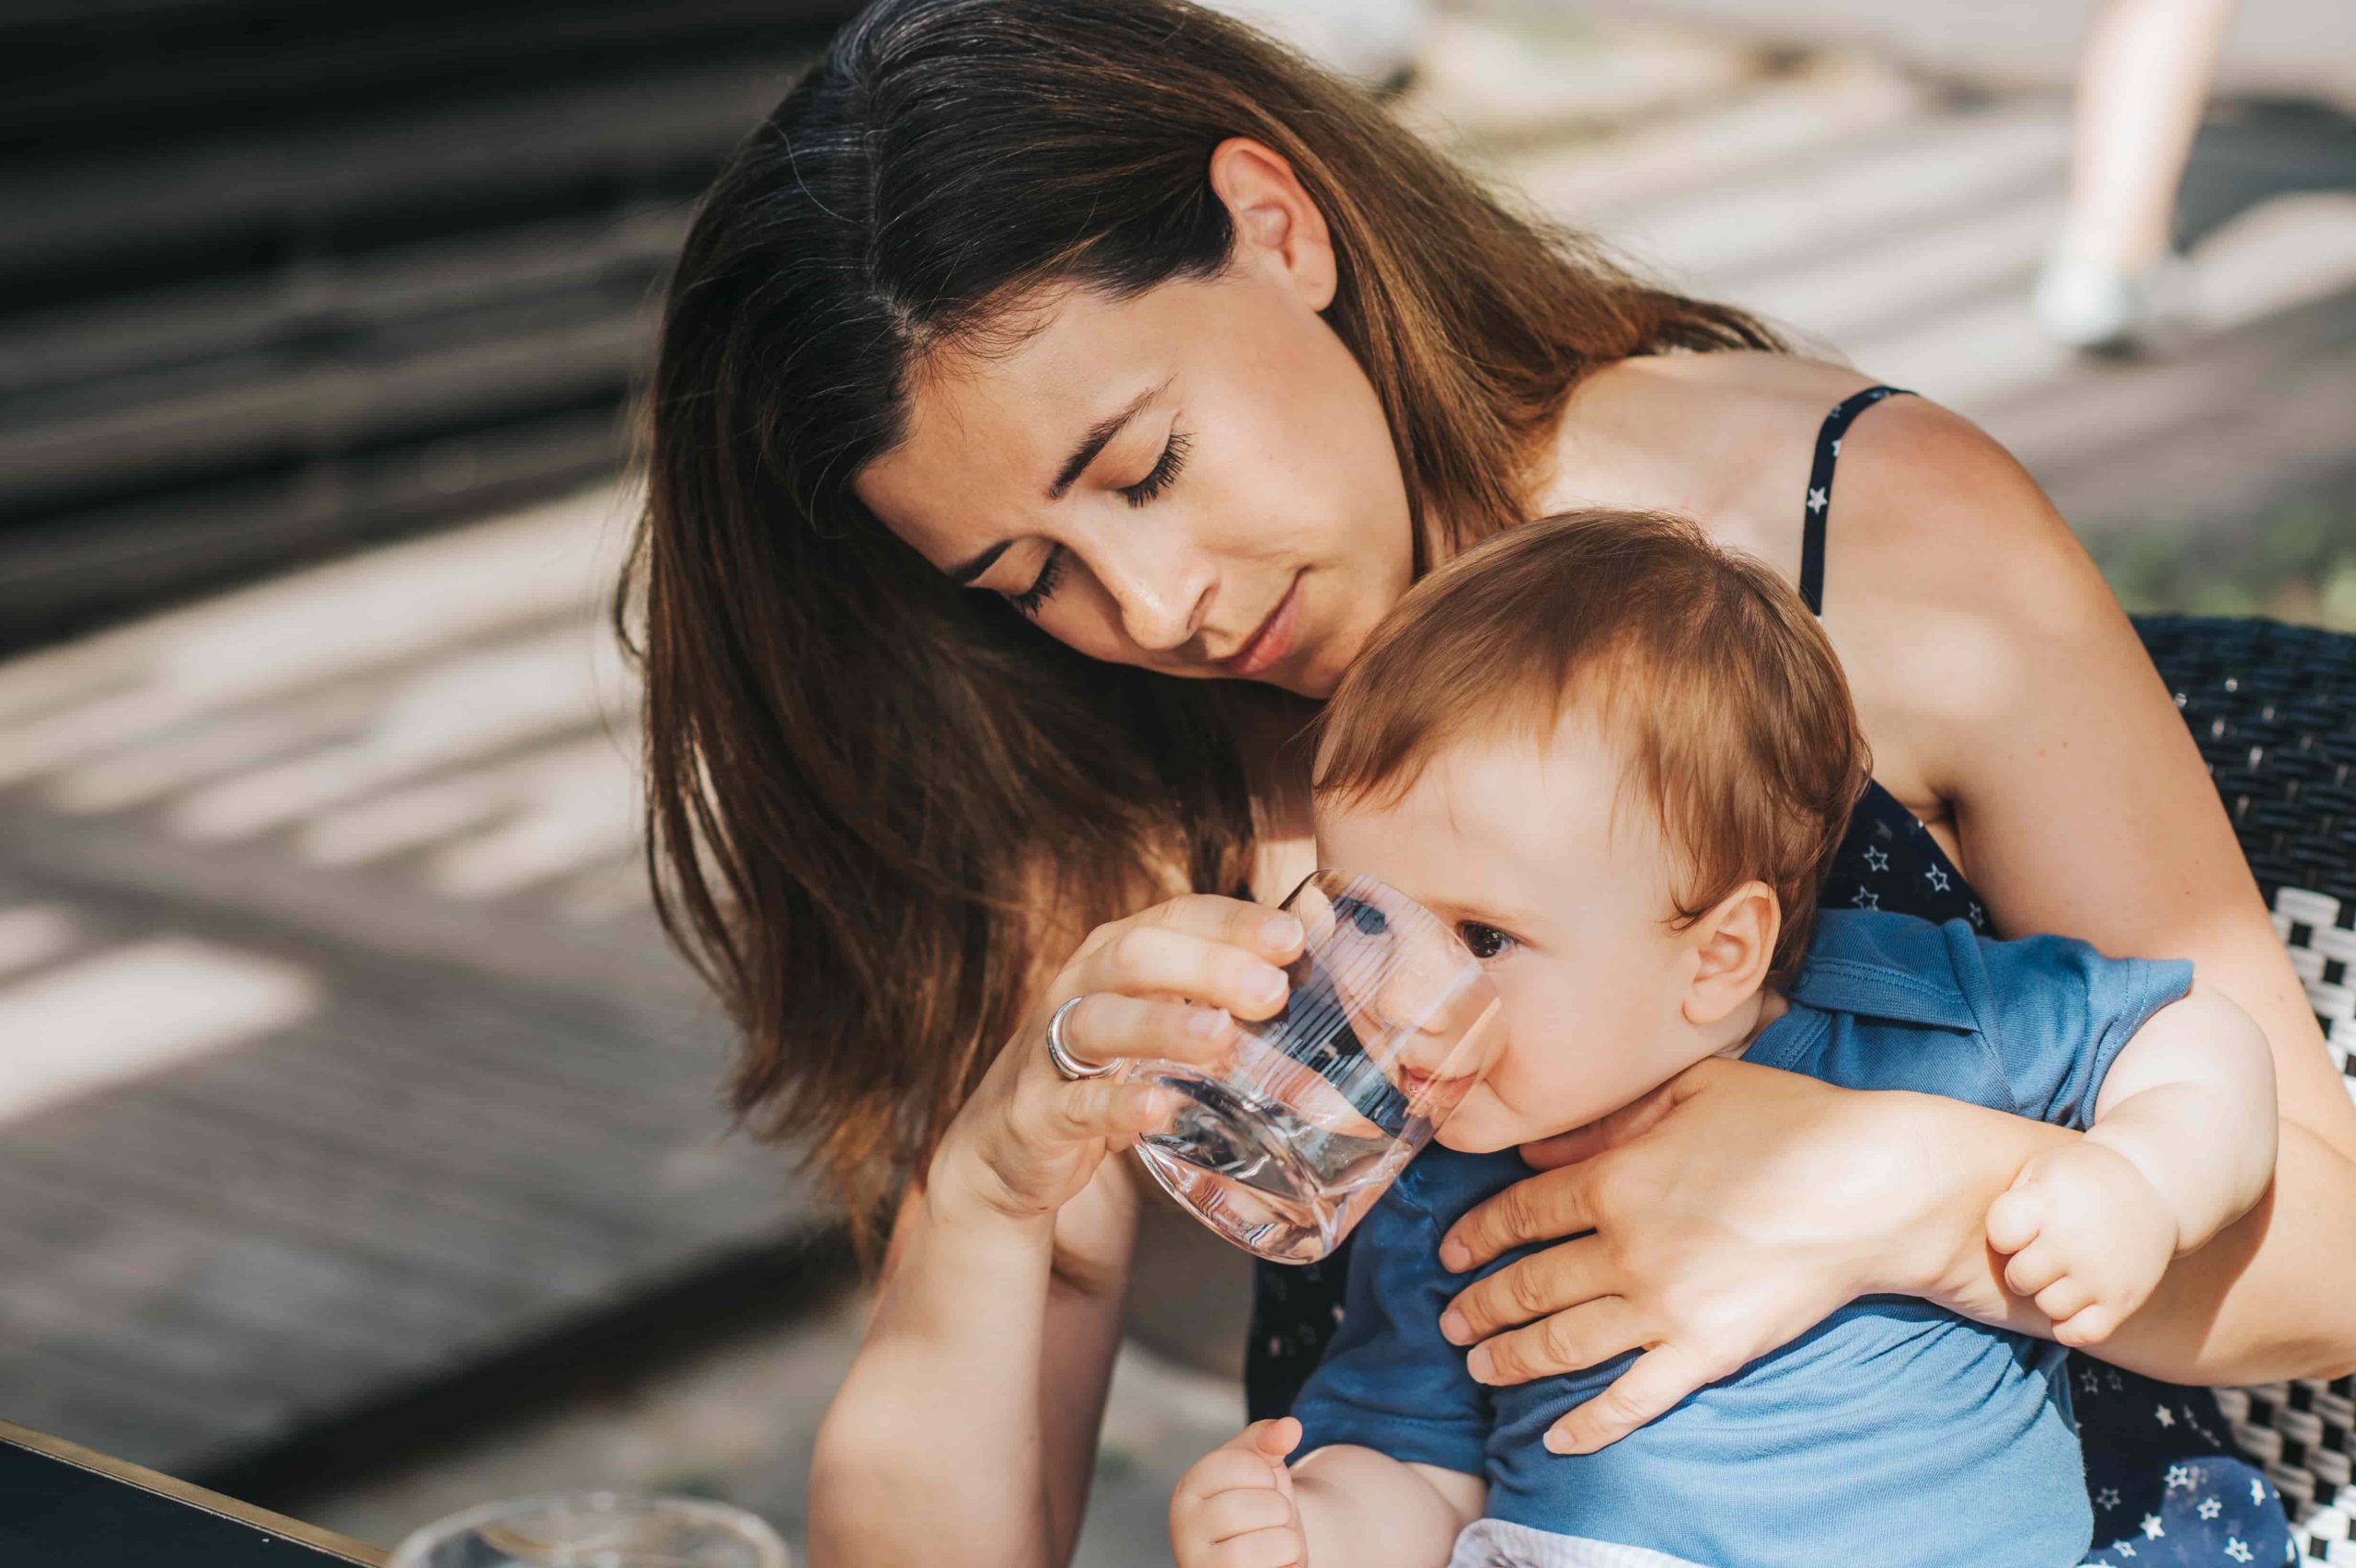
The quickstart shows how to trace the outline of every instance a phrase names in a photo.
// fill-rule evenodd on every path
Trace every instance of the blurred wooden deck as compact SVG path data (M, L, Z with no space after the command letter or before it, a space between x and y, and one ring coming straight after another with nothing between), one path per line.
M603 493L402 550L358 571L330 568L0 670L0 1412L174 1473L206 1474L332 1417L456 1371L726 1254L815 1225L780 1156L730 1137L717 1100L726 1034L632 894L627 700L599 706L592 564L611 498ZM462 580L489 564L514 570L539 551L568 594ZM388 569L403 591L376 600Z

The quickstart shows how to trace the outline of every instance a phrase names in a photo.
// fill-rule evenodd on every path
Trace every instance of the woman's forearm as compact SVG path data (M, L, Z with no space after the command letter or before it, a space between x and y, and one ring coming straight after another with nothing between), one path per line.
M954 1183L934 1182L915 1200L879 1292L866 1338L821 1427L813 1465L810 1542L814 1565L938 1562L944 1542L954 1541L959 1561L1045 1568L1066 1561L1078 1527L1118 1320L1128 1239L1124 1234L1059 1277L1057 1216L1015 1221L987 1205L961 1200ZM1073 1230L1086 1198L1067 1205L1061 1251L1070 1260ZM1099 1216L1117 1228L1121 1215Z
M2091 1354L2156 1378L2191 1384L2255 1383L2296 1377L2339 1377L2356 1369L2356 1167L2299 1124L2283 1123L2274 1185L2254 1208L2198 1251L2177 1258L2147 1304ZM1946 1209L1951 1247L1923 1294L1976 1320L2050 1339L2052 1326L2031 1304L2003 1286L2004 1258L1985 1246L1985 1209L2031 1154L2075 1132L1958 1106L1979 1127L1958 1126L1938 1152L1960 1176Z

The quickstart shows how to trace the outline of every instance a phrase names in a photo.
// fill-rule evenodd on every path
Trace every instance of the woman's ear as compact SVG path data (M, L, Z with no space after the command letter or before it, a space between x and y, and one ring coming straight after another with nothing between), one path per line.
M1765 883L1755 881L1744 883L1697 919L1685 932L1697 959L1692 984L1681 1011L1687 1022L1700 1027L1718 1023L1758 992L1771 968L1781 928L1780 900Z
M1247 268L1255 264L1269 269L1294 288L1312 311L1322 311L1334 299L1338 274L1327 225L1314 202L1301 185L1288 160L1258 140L1234 136L1219 143L1210 154L1208 175L1215 192L1228 208L1236 233L1235 261Z

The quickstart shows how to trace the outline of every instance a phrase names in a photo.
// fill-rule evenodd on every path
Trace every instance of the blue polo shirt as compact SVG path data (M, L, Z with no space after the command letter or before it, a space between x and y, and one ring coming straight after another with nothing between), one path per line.
M1440 1311L1472 1276L1450 1274L1436 1258L1440 1237L1465 1210L1530 1172L1514 1150L1475 1157L1434 1146L1415 1159L1364 1221L1355 1245L1343 1323L1293 1410L1306 1428L1298 1454L1344 1442L1486 1479L1488 1517L1553 1536L1646 1548L1693 1563L1949 1562L1973 1565L2077 1563L2093 1528L2060 1345L1985 1327L1912 1297L1865 1297L1613 1446L1588 1457L1549 1454L1541 1437L1563 1412L1601 1391L1634 1357L1508 1388L1478 1385L1437 1327ZM1784 1013L1755 1038L1744 1059L1854 1089L1931 1092L2083 1130L2111 1062L2145 1020L2190 987L2189 963L2107 959L2083 942L2050 936L1994 942L1958 919L1940 926L1896 913L1826 911ZM1491 1273L1537 1248L1523 1248L1478 1272Z

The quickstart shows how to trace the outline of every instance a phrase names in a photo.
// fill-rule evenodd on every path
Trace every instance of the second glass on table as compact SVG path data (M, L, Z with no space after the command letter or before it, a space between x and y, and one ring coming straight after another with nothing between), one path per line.
M1131 1062L1126 1076L1168 1086L1182 1097L1172 1116L1139 1139L1139 1156L1160 1183L1216 1232L1256 1255L1279 1262L1309 1263L1329 1254L1487 1069L1502 1035L1499 1000L1476 960L1449 928L1404 894L1371 878L1322 869L1310 875L1282 904L1305 928L1305 949L1288 968L1289 993L1283 1011L1265 1021L1237 1021L1241 1038L1231 1062L1218 1073L1161 1060Z
M791 1568L791 1553L782 1539L760 1517L717 1502L601 1491L515 1498L485 1505L418 1529L394 1550L388 1568Z

